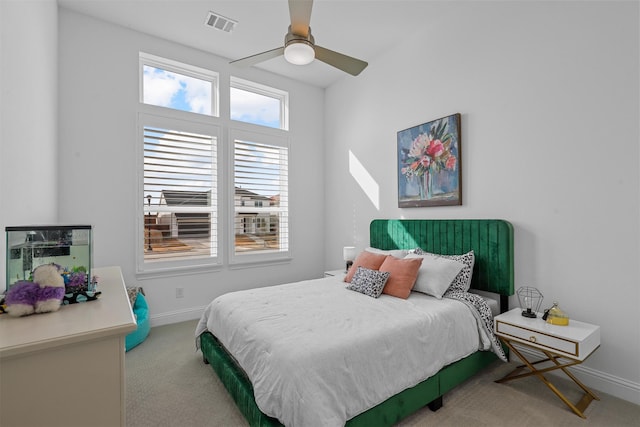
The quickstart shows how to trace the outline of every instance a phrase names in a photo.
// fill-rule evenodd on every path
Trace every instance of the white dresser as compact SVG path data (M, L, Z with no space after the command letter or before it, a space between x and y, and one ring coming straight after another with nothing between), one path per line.
M102 292L99 300L63 306L56 312L17 318L4 314L0 316L0 427L23 426L125 426L125 336L137 327L130 305L120 267L96 268L92 273L98 276L98 290Z

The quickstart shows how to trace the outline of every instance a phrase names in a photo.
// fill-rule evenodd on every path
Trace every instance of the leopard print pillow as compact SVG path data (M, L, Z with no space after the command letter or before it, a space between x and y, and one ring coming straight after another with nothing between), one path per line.
M350 283L347 287L347 289L362 293L368 296L375 298L379 297L391 273L374 270L359 266Z
M475 262L475 255L473 250L461 255L448 255L434 254L424 251L420 248L416 248L413 253L420 255L428 254L458 261L465 265L460 272L454 279L446 292L453 292L457 291L462 292L467 292L470 288L473 270Z

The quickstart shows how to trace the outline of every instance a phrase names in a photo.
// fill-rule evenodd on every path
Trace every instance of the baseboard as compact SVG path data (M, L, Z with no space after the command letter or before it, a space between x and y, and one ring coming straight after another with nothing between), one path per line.
M596 391L600 391L635 404L640 405L640 384L606 373L590 368L584 365L576 365L568 369L586 385ZM540 352L538 352L528 347L524 347L516 345L517 349L528 357L539 359L546 357ZM554 371L549 374L567 378L561 371ZM512 354L511 353L511 361L521 362Z
M197 307L167 312L150 316L150 326L152 327L159 326L187 321L196 319L200 318L206 306Z

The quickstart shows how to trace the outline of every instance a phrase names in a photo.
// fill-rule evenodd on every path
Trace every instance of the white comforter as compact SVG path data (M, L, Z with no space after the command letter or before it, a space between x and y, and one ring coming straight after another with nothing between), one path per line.
M339 276L230 293L216 298L205 311L196 329L196 337L206 330L214 334L239 363L253 384L256 402L261 411L290 427L341 426L349 419L433 375L444 366L465 357L483 347L475 317L464 303L453 300L440 300L415 292L406 300L384 295L375 299L347 289Z

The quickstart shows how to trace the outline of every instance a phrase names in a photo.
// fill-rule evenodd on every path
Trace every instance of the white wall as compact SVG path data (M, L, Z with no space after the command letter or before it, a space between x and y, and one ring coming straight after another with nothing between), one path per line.
M1 0L0 5L0 223L3 234L5 226L12 226L55 223L57 219L57 175L58 171L57 136L57 5L55 0L44 0L25 2L14 0ZM5 266L5 244L0 246L0 271L3 283L0 288L4 290Z
M544 307L555 301L573 318L601 325L602 345L587 361L581 373L593 387L640 404L640 322L637 311L640 303L639 116L639 2L437 2L421 28L409 30L404 44L374 60L357 79L346 79L328 89L325 102L326 162L333 172L326 175L326 268L341 266L341 248L347 244L363 248L368 242L368 223L375 218L504 218L514 223L516 286L537 286L545 296ZM462 177L464 194L462 207L397 208L396 132L456 112L462 113ZM350 152L371 177L357 180L350 172Z
M60 150L62 158L69 159L68 167L61 170L59 196L61 221L72 223L88 223L94 226L94 261L97 266L120 265L128 285L136 284L144 287L150 307L152 326L200 316L203 307L215 297L225 292L258 286L275 284L321 276L323 265L323 242L321 205L313 201L323 192L323 164L322 157L324 92L317 88L298 83L255 69L232 69L225 59L90 18L61 8L60 15ZM287 264L230 270L227 266L216 272L143 280L135 276L135 198L143 196L137 193L138 166L136 158L137 137L136 126L138 99L138 56L141 51L220 72L221 85L221 111L228 111L228 87L230 74L287 91L290 95L290 229L293 260ZM176 287L184 287L184 298L176 299Z
M135 121L137 98L137 54L141 50L220 70L223 83L231 71L223 59L62 10L57 24L54 0L24 2L0 0L0 226L31 222L92 223L95 227L95 264L122 266L126 281L146 287L155 325L197 316L201 307L222 292L320 275L323 268L340 268L342 245L366 246L369 221L374 218L506 218L516 229L516 286L535 285L545 294L545 306L556 300L574 318L602 325L602 344L580 371L594 387L640 403L640 332L637 308L640 298L639 165L638 2L490 3L435 2L423 28L408 30L406 43L378 58L357 78L347 77L324 94L320 90L250 68L237 75L292 92L291 164L294 261L287 265L140 281L134 276L134 203L136 196ZM455 112L462 112L464 205L460 207L397 209L396 131ZM349 172L349 151L372 178L364 191ZM185 287L185 299L175 299L175 286ZM320 205L316 195L325 194L325 212L317 212ZM59 87L55 82L59 51Z

